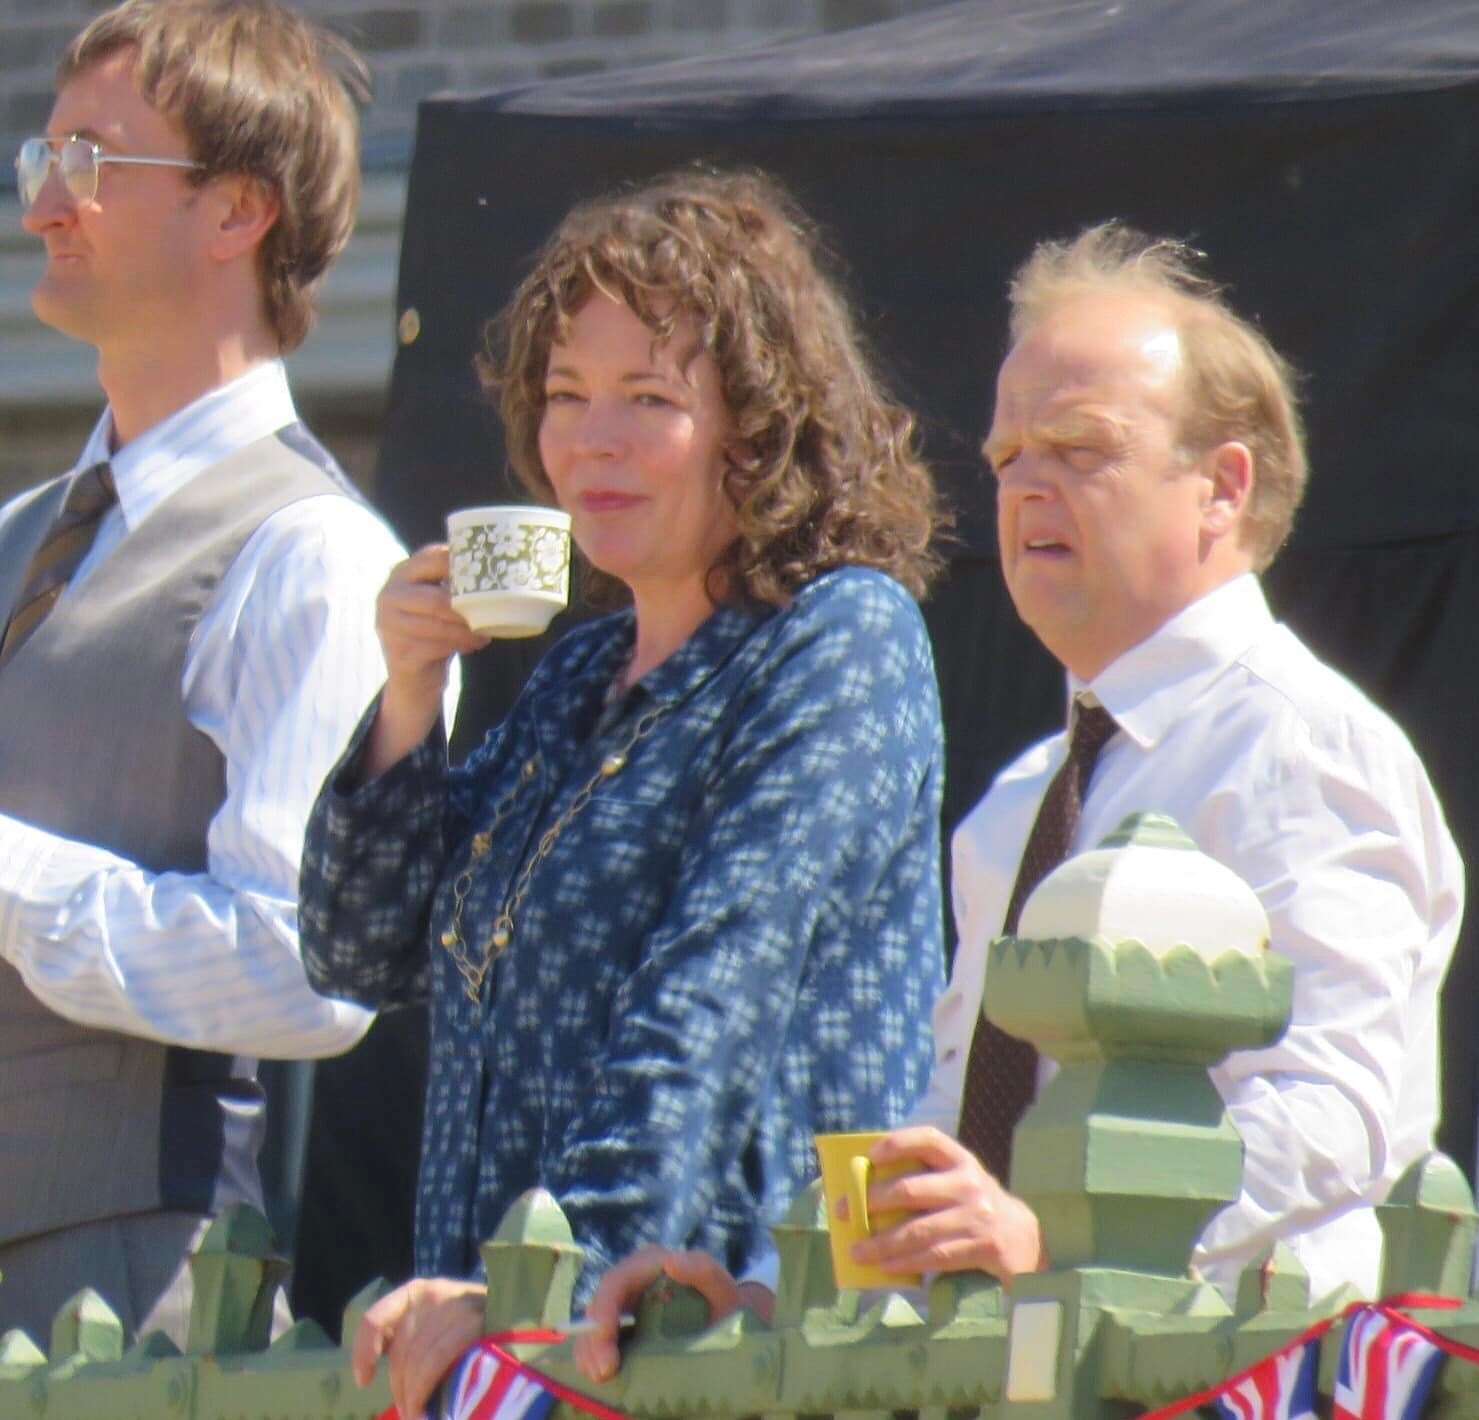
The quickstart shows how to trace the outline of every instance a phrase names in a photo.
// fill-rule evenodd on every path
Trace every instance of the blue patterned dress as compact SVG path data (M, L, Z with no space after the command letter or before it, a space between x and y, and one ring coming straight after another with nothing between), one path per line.
M930 646L919 611L898 584L876 572L845 568L817 578L780 611L722 607L674 654L619 699L609 693L632 648L630 611L579 626L545 656L505 721L460 768L448 770L439 732L379 779L347 793L368 719L322 792L308 830L301 889L301 943L310 978L319 991L379 1006L431 996L431 1048L416 1226L416 1266L421 1275L474 1276L478 1248L523 1190L542 1185L557 1197L588 1256L579 1301L606 1267L644 1242L705 1249L740 1270L766 1245L766 1228L816 1171L811 1133L894 1124L923 1089L930 1066L929 1013L943 978L938 842L943 740ZM645 715L654 725L567 824L528 880L508 942L474 1003L442 941L475 837L498 820L467 886L461 929L477 955L541 837Z

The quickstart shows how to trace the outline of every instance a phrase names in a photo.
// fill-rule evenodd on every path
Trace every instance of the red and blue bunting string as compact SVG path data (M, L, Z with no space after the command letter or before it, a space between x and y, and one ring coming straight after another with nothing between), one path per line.
M1316 1379L1320 1339L1339 1321L1347 1323L1334 1393L1334 1420L1418 1420L1445 1354L1479 1365L1479 1350L1442 1335L1404 1313L1412 1309L1449 1310L1464 1304L1457 1298L1405 1293L1376 1303L1354 1302L1339 1315L1321 1321L1252 1366L1207 1389L1141 1415L1140 1420L1172 1420L1202 1406L1212 1406L1223 1420L1313 1420L1317 1413ZM536 1370L504 1349L515 1344L557 1344L567 1338L560 1330L522 1330L486 1336L467 1351L442 1384L427 1413L427 1420L544 1420L558 1399L600 1420L628 1420L620 1412ZM399 1420L393 1406L378 1420Z
M1418 1420L1445 1353L1479 1365L1479 1350L1448 1338L1403 1313L1415 1309L1454 1309L1464 1304L1459 1299L1422 1294L1404 1294L1373 1303L1353 1302L1340 1315L1323 1320L1255 1364L1216 1385L1141 1416L1139 1420L1171 1420L1201 1406L1212 1406L1223 1420L1311 1420L1316 1413L1319 1341L1340 1320L1346 1324L1334 1398L1334 1420Z

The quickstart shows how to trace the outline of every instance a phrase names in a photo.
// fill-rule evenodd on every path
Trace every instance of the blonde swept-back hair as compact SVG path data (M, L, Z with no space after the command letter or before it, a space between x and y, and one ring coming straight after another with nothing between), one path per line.
M1173 314L1183 356L1182 422L1178 441L1190 456L1229 441L1243 442L1253 454L1254 483L1241 531L1259 572L1267 568L1288 538L1307 483L1307 460L1294 371L1256 327L1229 308L1221 288L1197 269L1203 254L1176 240L1150 237L1116 221L1091 227L1070 241L1041 242L1014 275L1009 290L1011 338L1014 344L1059 306L1079 296L1124 292L1162 301Z
M671 337L679 319L692 318L717 366L731 425L724 489L739 533L710 572L711 593L778 606L822 571L847 564L880 568L919 598L939 566L931 538L943 519L931 474L915 451L914 417L888 395L872 367L843 295L820 268L817 238L779 185L762 174L687 170L575 207L560 224L502 314L491 323L479 370L487 390L499 398L512 470L537 498L554 499L538 450L550 349L568 338L571 320L596 291L625 303L660 342ZM614 587L598 575L590 583L599 600L610 600Z
M192 158L203 166L187 175L197 187L223 174L248 175L265 184L279 202L279 216L257 251L265 315L284 352L300 346L315 319L315 286L351 236L360 196L359 129L356 105L368 99L368 69L349 44L272 0L126 0L94 18L69 45L56 71L59 87L120 50L135 50L134 78L144 98L184 132Z

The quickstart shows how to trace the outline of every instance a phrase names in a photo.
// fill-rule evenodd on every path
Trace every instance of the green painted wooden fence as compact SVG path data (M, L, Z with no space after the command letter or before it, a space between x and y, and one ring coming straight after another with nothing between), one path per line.
M1288 1021L1292 972L1272 953L1150 951L1138 941L1089 936L1048 941L1002 940L991 946L991 1017L1053 1056L1061 1068L1019 1126L1012 1183L1038 1211L1055 1269L1019 1280L1009 1293L978 1273L941 1277L924 1296L863 1296L834 1287L823 1206L814 1187L774 1231L782 1268L773 1323L742 1313L711 1326L696 1294L662 1283L643 1301L619 1377L591 1393L634 1416L878 1420L904 1413L922 1420L1060 1420L1131 1416L1210 1386L1264 1357L1355 1300L1345 1292L1312 1299L1301 1267L1282 1245L1244 1273L1234 1302L1186 1272L1192 1244L1210 1216L1238 1193L1242 1148L1206 1071L1229 1052L1274 1040ZM60 1312L43 1349L17 1331L0 1340L0 1420L371 1420L390 1404L383 1378L365 1392L354 1387L344 1353L309 1321L267 1345L273 1294L283 1275L265 1220L245 1209L218 1220L195 1257L196 1301L185 1355L157 1334L125 1349L121 1326L101 1299L85 1291ZM1381 1294L1422 1292L1467 1299L1476 1220L1468 1185L1453 1163L1436 1153L1408 1171L1379 1215L1385 1246ZM489 1285L488 1330L557 1326L566 1320L581 1254L554 1199L537 1191L520 1200L483 1251ZM1432 1417L1479 1416L1479 1367L1447 1360L1428 1408ZM1479 1348L1479 1303L1414 1314L1448 1336ZM586 1390L564 1345L524 1348L524 1357L564 1383ZM1342 1328L1337 1324L1322 1343L1321 1390L1330 1392ZM347 1308L344 1336L384 1286L376 1283Z

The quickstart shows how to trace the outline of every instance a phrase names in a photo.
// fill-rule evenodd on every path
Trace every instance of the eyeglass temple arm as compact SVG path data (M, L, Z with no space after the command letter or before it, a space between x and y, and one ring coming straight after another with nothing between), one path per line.
M133 165L168 166L182 168L199 168L204 165L197 161L191 160L100 154L96 154L94 158L95 163L100 165L106 163Z

